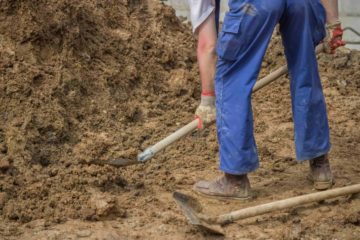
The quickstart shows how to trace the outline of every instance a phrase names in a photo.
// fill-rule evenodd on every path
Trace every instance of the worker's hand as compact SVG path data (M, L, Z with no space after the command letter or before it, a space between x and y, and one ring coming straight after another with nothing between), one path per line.
M214 122L215 122L216 118L215 96L214 94L209 95L209 94L204 95L203 93L201 96L201 102L199 106L196 110L195 115L196 118L199 119L199 124L197 128L202 129L207 126Z
M326 53L333 54L335 53L335 51L338 47L345 46L345 42L342 39L343 34L343 30L341 26L341 22L339 21L336 22L331 24L327 24L326 27L327 35L325 39L324 40L324 48Z

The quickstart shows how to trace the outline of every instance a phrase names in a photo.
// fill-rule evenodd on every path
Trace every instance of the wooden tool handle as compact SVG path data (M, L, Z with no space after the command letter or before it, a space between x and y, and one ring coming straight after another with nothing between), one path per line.
M138 161L143 162L145 162L151 159L154 155L160 151L173 143L183 137L190 133L196 129L199 123L199 119L196 119L191 122L178 130L159 142L152 146L148 148L143 152L138 155Z
M299 206L305 204L324 200L341 196L360 192L360 183L355 185L350 186L319 192L313 193L296 197L286 199L269 203L247 208L236 211L226 214L218 216L215 221L219 224L224 224L232 222L238 220L256 216L275 211L289 208Z

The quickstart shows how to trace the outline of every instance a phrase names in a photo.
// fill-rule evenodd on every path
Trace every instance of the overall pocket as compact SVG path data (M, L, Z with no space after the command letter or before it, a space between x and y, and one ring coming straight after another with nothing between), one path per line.
M218 56L222 59L232 61L236 60L242 49L243 44L243 40L241 36L241 24L243 17L243 15L234 16L227 14L225 17L221 32L220 33L216 48Z

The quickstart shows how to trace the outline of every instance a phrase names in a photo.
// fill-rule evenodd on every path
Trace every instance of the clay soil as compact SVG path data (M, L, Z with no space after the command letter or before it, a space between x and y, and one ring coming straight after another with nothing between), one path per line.
M294 156L293 131L288 77L284 77L254 95L253 100L256 138L262 166L249 177L257 197L248 202L222 201L200 197L191 191L192 184L200 179L208 179L219 176L215 125L202 132L195 132L159 154L150 162L125 168L118 168L92 163L120 157L134 159L138 153L193 119L193 114L199 101L200 89L196 61L195 41L189 26L175 17L174 10L154 0L106 0L46 0L2 0L0 4L0 239L316 239L360 239L360 199L355 196L339 198L239 221L225 227L226 237L210 235L190 225L172 200L172 192L181 191L196 196L205 207L206 213L216 214L315 191L306 179L308 165L295 162ZM336 181L335 188L360 182L360 52L342 48L334 55L319 55L319 65L328 107L332 139L331 162ZM285 63L280 37L275 34L263 63L261 77Z

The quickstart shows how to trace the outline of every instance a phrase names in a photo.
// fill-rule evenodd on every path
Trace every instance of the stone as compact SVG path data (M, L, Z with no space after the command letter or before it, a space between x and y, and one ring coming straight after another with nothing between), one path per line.
M4 155L0 155L0 170L6 170L10 168L11 167L10 162L8 157Z
M9 198L7 193L5 192L0 192L0 209L4 209L3 208L8 200L8 198Z
M115 203L116 203L115 197L109 194L97 192L95 194L94 192L91 198L90 197L90 202L91 208L95 210L97 216L107 216L116 211L116 207Z
M322 214L323 213L330 212L331 210L331 208L326 206L322 206L324 207L320 207L319 210Z
M92 231L88 230L84 229L86 230L80 230L75 234L79 237L82 238L86 238L92 235Z

